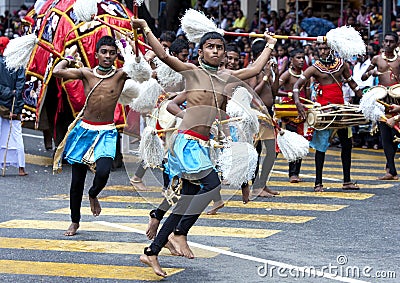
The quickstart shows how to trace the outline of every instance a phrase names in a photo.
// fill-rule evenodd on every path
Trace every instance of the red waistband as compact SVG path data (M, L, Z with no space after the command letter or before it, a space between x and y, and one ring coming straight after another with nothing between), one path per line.
M190 130L178 130L178 134L179 133L187 134L200 139L206 141L210 140L209 139L209 137L202 135L194 131Z
M95 122L84 119L82 119L82 121L88 124L93 125L106 125L115 123L113 121L101 122Z

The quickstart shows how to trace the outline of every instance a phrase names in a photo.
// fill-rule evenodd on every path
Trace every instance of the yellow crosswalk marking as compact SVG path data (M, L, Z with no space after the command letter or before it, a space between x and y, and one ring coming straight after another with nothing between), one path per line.
M0 273L7 274L21 274L30 275L53 276L58 276L80 278L91 278L121 280L138 280L159 281L160 277L154 274L153 270L149 267L127 266L108 265L90 264L61 263L49 262L25 261L11 260L0 260ZM185 270L181 268L162 268L169 276Z
M368 175L359 175L351 174L351 179L354 181L367 181L365 180L372 181L378 181L376 180L379 175L374 176ZM324 170L323 178L330 178L339 179L339 180L343 179L343 174L328 174L325 172L329 172L328 168ZM272 177L278 177L284 175L286 178L288 175L287 171L281 171L277 172L275 168L274 170L273 168L274 172L272 172ZM313 177L314 179L314 172L308 174L305 172L301 171L301 174L299 175L305 174Z
M374 194L365 193L345 192L324 192L323 194L319 194L312 191L296 191L280 190L280 194L276 197L308 197L329 198L350 199L359 200L363 200L374 196ZM227 189L221 189L221 195L242 195L241 190ZM161 192L162 188L160 187L147 187L153 192ZM341 187L341 184L336 183L336 187ZM125 186L127 191L131 186ZM119 188L123 189L122 186L118 186ZM271 182L269 182L268 185L271 186ZM329 186L325 185L326 189ZM110 189L108 187L104 189ZM299 187L299 185L296 186Z
M314 182L309 182L291 183L286 180L284 181L280 181L270 180L268 183L268 187L278 187L305 188L309 188L311 193L311 191L314 186ZM394 185L392 184L358 184L361 189L385 189L394 187ZM331 182L324 182L323 184L325 188L334 188L341 189L342 185L342 183L336 182L337 183ZM320 194L315 195L319 197ZM343 192L347 194L349 192Z
M0 237L0 248L32 250L62 251L71 252L107 253L118 254L138 255L143 254L144 248L149 245L146 243L131 243L117 242L95 241L59 240L37 239L15 238ZM198 247L191 247L192 251L195 253L196 257L205 258L211 258L217 256L218 253L197 248ZM170 251L164 248L159 255L171 256ZM223 250L230 250L226 247L219 247Z
M337 167L324 167L324 171L335 172L342 172L343 170L341 165ZM301 168L301 172L306 171L311 171L315 172L315 166L311 165L302 165ZM275 170L279 170L287 172L288 170L288 165L277 165L275 164L273 168ZM354 165L351 169L352 176L353 174L354 173L367 173L366 169L364 168L354 168ZM380 173L375 171L376 175L377 174ZM367 172L370 173L372 172Z
M352 161L352 168L357 166L358 167L376 168L384 170L383 169L385 164L380 161L378 162L380 163L374 163L374 161L368 159L367 158L368 162L362 162ZM313 165L313 169L315 165L315 161L314 158L308 158L302 160L302 164L309 165ZM332 165L342 167L342 163L341 163L340 159L336 161L326 161L325 160L324 165ZM286 159L282 158L283 159L277 159L275 162L276 165L288 165L288 163Z
M338 211L348 206L346 205L337 205L315 204L289 203L283 202L251 202L244 204L239 201L228 201L224 206L230 207L253 208L273 209L282 210L298 210L321 211Z
M265 238L280 232L280 230L258 229L247 228L227 227L194 226L193 226L190 231L189 235L194 236L213 236L247 238ZM64 230L69 226L70 222L62 221L52 221L30 220L12 220L0 223L0 228L38 229ZM90 222L82 222L78 231L90 231L113 232L127 232L126 230L102 225ZM120 225L144 231L146 230L148 224L118 223Z
M312 197L333 198L347 199L358 200L364 200L374 196L374 194L364 193L341 192L328 192L326 191L322 193L323 194L313 192L305 191L280 191L280 195L276 197Z
M43 166L51 166L53 161L53 159L49 157L42 156L29 154L25 154L25 162L31 164Z
M317 204L290 203L286 202L268 202L252 201L246 204L243 204L242 201L235 201L231 200L225 204L225 207L231 207L254 208L274 209L287 210L300 210L323 211L337 211L348 206L346 205ZM120 196L106 196L108 197L99 198L100 202L111 202L134 203L143 203L157 205L164 199L160 198L144 197ZM68 200L68 195L60 194L62 195L54 195L45 199L61 200L59 199Z
M304 223L311 220L315 219L315 217L303 216L296 216L276 215L254 214L228 213L219 212L217 215L210 215L202 214L199 218L206 219L231 220L240 221L247 221L270 222L297 223ZM112 208L103 208L101 214L104 215L127 216L135 217L139 216L149 216L149 210L144 209ZM48 212L48 213L65 214L70 214L69 208L63 208ZM92 215L90 208L81 208L81 215Z

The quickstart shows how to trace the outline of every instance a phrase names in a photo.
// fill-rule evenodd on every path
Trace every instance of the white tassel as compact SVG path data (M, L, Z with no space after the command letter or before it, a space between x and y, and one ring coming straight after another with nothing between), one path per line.
M230 100L228 101L226 109L227 114L231 117L240 117L244 115L244 112L248 112L250 109L250 104L252 100L252 95L246 88L238 86L234 91Z
M132 56L126 56L124 59L123 71L127 73L130 78L139 82L143 82L149 80L151 76L152 72L152 70L150 66L142 56L137 57L134 55L130 55ZM137 58L139 58L138 62Z
M370 121L375 122L379 121L381 117L385 115L384 110L385 112L385 107L377 102L376 99L382 99L385 95L386 97L386 92L382 92L382 88L373 88L371 89L365 93L361 99L359 105L359 110L361 110L365 118Z
M161 165L164 154L164 149L161 140L157 134L155 134L154 129L150 127L146 127L143 132L143 134L138 148L139 156L144 162L145 167L149 166L149 167L153 168L157 166Z
M129 43L124 47L121 41L117 39L116 44L119 49L121 54L124 58L123 71L127 73L130 78L134 80L139 82L143 82L149 80L151 76L152 72L151 66L147 63L145 59L139 53L139 57L136 57L133 52L132 47Z
M153 61L156 66L156 71L158 80L160 84L163 88L167 88L173 86L174 86L182 82L183 78L183 76L179 73L175 71L157 57L153 59Z
M295 161L304 157L309 153L309 143L307 139L297 133L285 130L281 130L277 137L277 143L282 154L289 162Z
M205 33L210 32L214 32L212 31L218 32L223 36L223 29L218 29L214 22L205 16L203 13L193 9L188 9L185 13L181 20L181 27L189 41L192 42L199 43L201 38Z
M158 97L162 94L163 90L156 80L152 78L152 79L149 80L144 82L140 85L140 93L138 97L128 105L132 108L132 110L142 113L147 113L152 111L157 101Z
M230 144L231 146L223 149L222 153L220 154L218 163L222 172L222 175L224 179L233 186L239 187L245 182L252 179L254 175L257 163L258 157L257 151L255 149L251 144L243 142L235 142Z
M252 100L252 95L246 88L242 87L237 87L232 94L232 98L228 101L226 109L227 114L231 117L241 117L242 119L238 122L233 125L238 128L239 140L240 141L252 143L253 138L254 134L258 133L259 129L259 123L258 118L256 112L251 109L250 104Z
M76 1L73 6L73 11L78 21L86 22L90 22L92 19L92 17L98 13L97 4L97 0L76 0Z
M35 46L39 41L35 34L26 35L10 40L3 54L5 58L5 62L8 69L18 69L21 67L26 68L30 58L32 52Z
M144 0L135 0L134 3L135 5L140 6L143 4Z
M366 54L366 47L364 42L361 36L358 31L356 31L353 27L349 26L343 26L338 28L330 30L326 35L327 43L329 47L338 53L339 57L346 59L350 59L354 56Z
M125 82L124 87L119 98L118 102L124 105L129 105L132 101L132 100L137 98L139 96L140 92L140 84L137 82L131 79L127 79Z

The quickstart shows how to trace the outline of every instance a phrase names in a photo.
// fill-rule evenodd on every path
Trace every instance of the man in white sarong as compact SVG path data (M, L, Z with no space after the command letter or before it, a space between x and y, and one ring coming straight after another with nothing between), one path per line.
M3 169L7 166L19 167L18 175L23 176L28 175L25 171L25 162L24 147L22 135L21 118L22 109L24 105L22 94L25 82L25 71L21 68L17 70L10 70L6 68L5 59L3 55L4 50L9 42L8 37L0 37L0 164Z

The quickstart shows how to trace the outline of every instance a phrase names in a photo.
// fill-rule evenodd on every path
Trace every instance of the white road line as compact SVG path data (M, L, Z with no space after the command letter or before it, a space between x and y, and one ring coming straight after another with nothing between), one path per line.
M24 133L21 135L28 137L36 138L41 139L43 139L43 136L38 135L26 134L28 133Z
M309 268L292 265L281 262L259 258L247 255L224 250L222 249L188 241L188 244L191 246L210 251L242 259L261 263L276 266L284 269L287 271L292 271L296 274L308 274L310 278L319 278L321 277L342 282L359 283L368 283L368 281L364 281L346 277L339 276L318 270L315 270L318 268ZM118 224L105 221L92 221L95 223L102 225L120 229L140 234L145 235L145 231L133 228Z

